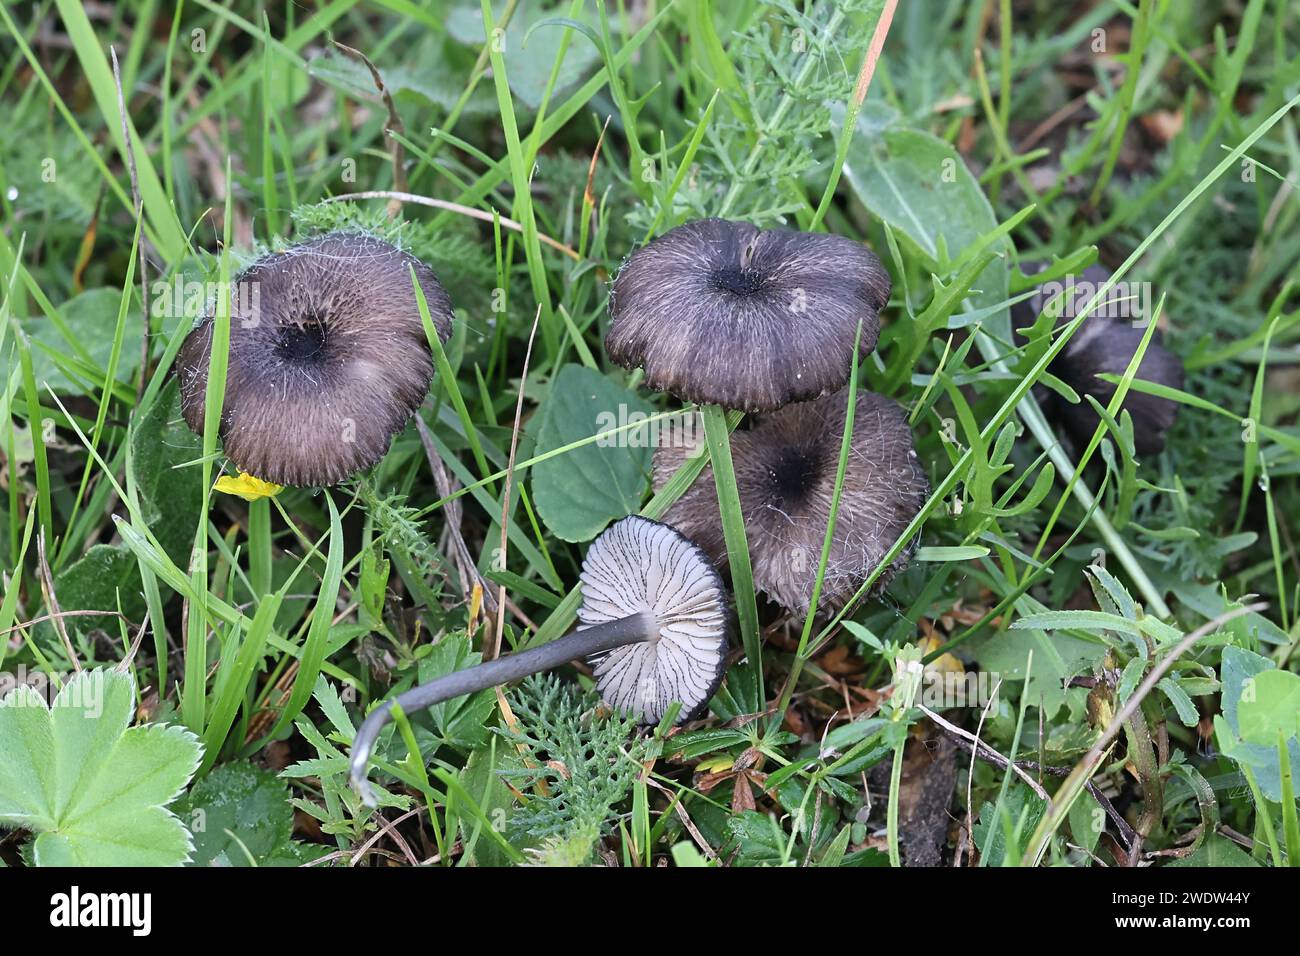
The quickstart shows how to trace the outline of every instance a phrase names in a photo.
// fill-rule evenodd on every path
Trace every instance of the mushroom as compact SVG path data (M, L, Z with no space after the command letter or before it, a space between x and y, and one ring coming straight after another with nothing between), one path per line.
M1145 322L1150 320L1120 284L1109 289L1047 370L1080 394L1089 394L1105 407L1114 396L1116 385L1096 377L1100 374L1123 375L1144 337ZM1107 269L1096 265L1086 268L1077 282L1071 276L1066 283L1041 285L1034 296L1012 307L1012 319L1018 343L1027 341L1018 329L1030 327L1045 309L1052 309L1058 327L1076 318L1093 295L1112 275ZM1140 458L1158 455L1165 446L1166 434L1176 419L1179 403L1146 393L1130 390L1121 405L1132 415L1135 451ZM1101 420L1088 402L1073 403L1045 387L1034 392L1047 415L1060 423L1076 445L1085 446ZM1182 359L1163 346L1159 330L1155 331L1135 375L1140 379L1181 389L1185 380Z
M671 527L639 516L629 516L613 524L589 547L581 576L582 605L578 611L579 629L555 641L443 676L398 695L391 704L373 709L355 736L350 764L352 784L368 805L374 806L373 794L365 779L365 770L380 729L390 721L393 703L408 713L583 658L593 667L597 688L606 704L620 712L638 715L643 723L659 723L673 702L680 702L679 724L701 714L721 683L725 668L729 611L721 581L705 553Z
M444 342L451 332L453 313L450 299L429 266L385 241L358 234L331 233L257 260L237 278L232 302L228 369L220 430L225 452L238 468L274 485L332 485L378 462L427 393L434 369L410 274L413 268L438 335ZM177 358L182 414L191 429L202 434L213 328L211 315L188 335Z
M731 435L733 464L750 551L755 585L787 609L804 614L809 607L831 509L848 398L847 389L812 402L791 404L759 420L754 428ZM912 445L912 438L903 409L892 400L871 392L858 391L853 430L838 513L818 607L834 614L851 599L922 507L929 493L928 481ZM665 521L693 539L720 564L727 555L714 485L708 468L664 516ZM697 448L688 441L656 449L653 480L660 489ZM872 593L877 593L908 564L916 543L913 539L877 580Z
M892 282L879 260L864 244L840 236L784 230L763 231L748 223L707 218L674 228L630 256L619 273L610 296L611 325L604 343L612 360L627 368L644 367L647 386L689 401L751 412L770 411L794 401L808 400L842 387L848 380L859 322L862 328L858 349L863 356L871 354L879 334L879 313L888 302Z

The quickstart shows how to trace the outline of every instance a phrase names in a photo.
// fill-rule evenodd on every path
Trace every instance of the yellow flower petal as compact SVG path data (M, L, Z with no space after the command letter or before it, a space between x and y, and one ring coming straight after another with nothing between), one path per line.
M237 496L251 502L263 498L269 498L274 496L282 490L282 486L257 478L245 472L241 472L237 477L226 475L220 476L215 485L215 489L220 492Z
M951 653L944 653L926 665L926 670L932 672L961 674L965 672L964 664ZM928 655L943 646L943 642L936 636L932 635L924 638L919 642L923 655Z
M699 762L695 768L697 772L715 773L724 772L731 770L734 764L734 758L730 756L722 756Z

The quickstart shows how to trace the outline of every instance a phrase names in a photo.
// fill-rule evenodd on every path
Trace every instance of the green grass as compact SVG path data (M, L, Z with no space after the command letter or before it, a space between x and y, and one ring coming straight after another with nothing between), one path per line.
M1246 761L1213 719L1228 721L1228 667L1246 652L1254 667L1300 671L1300 35L1284 4L1109 1L1073 18L1048 0L905 0L872 72L866 55L885 2L326 1L253 10L201 0L116 6L110 21L66 0L0 8L0 103L12 124L0 160L0 671L112 666L142 637L131 664L149 720L184 724L203 741L199 779L248 761L272 765L288 789L276 797L321 825L295 834L295 860L406 861L403 844L441 866L616 860L623 865L900 865L931 838L964 865L1193 863L1239 849L1250 861L1271 866L1300 864L1294 778L1295 749ZM933 491L875 567L863 569L856 601L830 615L819 607L836 519L826 528L810 610L798 616L756 591L730 436L750 426L745 415L701 408L704 440L657 493L647 475L628 510L659 519L711 464L736 612L730 669L705 718L680 732L596 721L571 777L546 762L574 746L591 679L583 670L409 716L382 737L371 771L382 806L371 811L351 791L341 770L358 721L383 700L494 645L506 652L562 637L574 625L585 542L561 535L537 473L572 475L596 445L613 461L635 424L594 430L557 448L539 444L539 427L565 365L581 364L655 408L647 424L669 424L681 404L612 364L603 350L609 283L638 245L685 221L706 216L835 233L869 243L894 280L877 351L852 371L850 394L869 388L901 402ZM227 283L260 254L329 228L360 229L401 244L430 264L457 306L456 330L444 344L422 304L436 375L419 415L368 474L326 492L291 489L252 504L213 491L230 470L217 436L228 370L229 300L217 299L202 439L184 428L172 384L179 346L198 316L167 304L144 315L142 248L151 302L175 282ZM1065 275L1099 259L1117 282L1149 282L1157 312L1099 426L1077 446L1039 404L1082 318L1024 346L1013 340L1009 308L1028 294L1027 261ZM955 783L919 776L903 759L945 732L921 713L909 661L999 680L999 697L939 709L1001 757L1046 766L1046 803L999 759L956 749ZM1140 393L1181 406L1165 451L1139 460L1124 399ZM951 818L974 825L965 833L915 833L905 816L906 794L945 786ZM1187 374L1183 389L1142 381L1157 327ZM405 131L387 130L387 110L364 66L328 41L361 50L383 77ZM1115 793L1126 822L1087 831L1098 792ZM350 193L408 190L438 205L406 202L390 217L384 198L346 200ZM893 560L920 539L911 567L867 601ZM847 428L838 446L832 513L837 515L850 451ZM0 842L0 859L21 864L27 836ZM120 117L109 46L116 51L128 116Z

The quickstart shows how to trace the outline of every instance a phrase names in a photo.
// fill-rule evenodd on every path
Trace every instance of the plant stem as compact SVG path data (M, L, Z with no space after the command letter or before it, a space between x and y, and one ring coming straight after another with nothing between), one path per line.
M739 176L735 177L716 214L719 218L725 218L739 196L747 177L753 173L765 147L767 137L763 131L767 129L779 129L786 114L794 105L794 97L787 92L769 118L766 124L760 127L759 135L741 169ZM816 56L806 55L789 88L797 88L803 84L820 61ZM822 33L828 37L832 37L846 14L842 8L835 8Z
M741 503L735 477L730 445L728 420L722 408L715 405L703 405L701 409L707 447L712 465L728 563L730 567L737 615L743 644L748 662L753 670L749 690L750 696L745 705L756 711L762 708L765 698L756 595Z
M373 792L365 779L365 770L380 730L393 718L394 707L404 714L428 708L442 702L520 679L531 674L552 669L568 662L627 645L645 642L653 636L649 620L646 615L639 613L578 631L538 647L483 663L474 667L444 675L401 694L388 704L374 709L360 727L353 741L350 774L352 784L367 805L374 807L376 803Z

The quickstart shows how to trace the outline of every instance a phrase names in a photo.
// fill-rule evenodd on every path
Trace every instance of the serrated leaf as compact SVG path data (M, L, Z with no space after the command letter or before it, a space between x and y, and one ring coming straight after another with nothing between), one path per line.
M202 748L194 734L180 727L157 725L129 726L136 702L133 678L116 670L98 669L71 677L48 708L43 698L30 688L19 688L0 701L0 824L25 827L38 832L32 848L36 865L83 866L165 866L182 864L192 852L191 836L178 818L164 807L178 796L199 764Z
M578 542L591 540L611 521L637 511L647 489L652 450L647 442L641 447L632 447L636 429L612 437L607 443L593 442L536 464L531 473L536 506L548 528L563 541ZM575 364L566 365L554 379L540 411L536 455L542 455L630 421L633 414L650 415L654 410L647 402L597 372Z
M483 690L473 694L451 699L428 708L438 731L445 740L457 746L472 748L482 745L490 735L487 724L495 705L495 693L491 690ZM468 637L462 633L445 636L418 665L418 681L422 684L450 673L472 667L480 662L481 654L471 651Z
M1126 588L1103 567L1092 565L1085 570L1100 605L1103 592L1114 606L1114 612L1128 619L1136 619L1136 604Z
M752 810L747 810L739 815L730 817L727 821L727 826L738 850L737 863L741 865L781 865L786 857L788 837L771 816Z
M176 811L188 824L194 838L195 850L191 865L247 866L252 865L295 865L326 850L322 847L298 846L292 842L293 813L288 786L273 773L245 761L219 766L201 781L176 806Z
M1057 610L1036 614L1024 615L1011 624L1011 629L1031 629L1048 631L1066 629L1095 633L1110 631L1141 637L1141 630L1136 622L1120 616L1099 611L1083 610Z
M355 726L336 688L322 675L318 676L313 692L313 697L321 707L323 712L337 733L350 741L355 733Z

